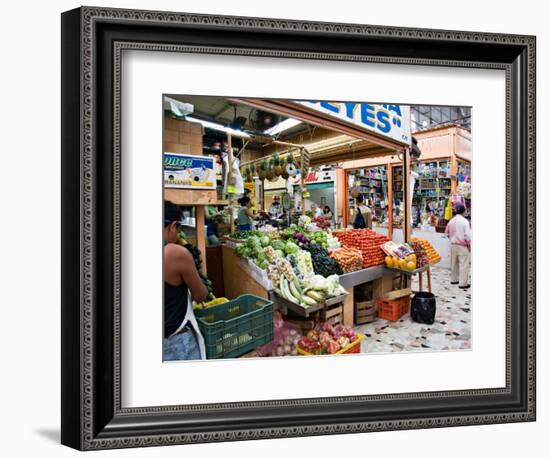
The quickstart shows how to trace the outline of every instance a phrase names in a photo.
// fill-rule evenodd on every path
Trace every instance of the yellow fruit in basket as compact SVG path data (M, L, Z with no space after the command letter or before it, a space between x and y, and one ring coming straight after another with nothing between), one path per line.
M386 256L385 259L385 263L387 267L392 267L393 265L392 257L388 256Z
M407 263L408 262L404 259L402 259L398 261L399 268L402 269L406 269Z
M416 263L412 261L408 261L406 264L406 266L407 270L411 271L415 270L416 266Z
M393 257L392 260L393 266L394 268L398 268L399 266L399 259L397 257Z

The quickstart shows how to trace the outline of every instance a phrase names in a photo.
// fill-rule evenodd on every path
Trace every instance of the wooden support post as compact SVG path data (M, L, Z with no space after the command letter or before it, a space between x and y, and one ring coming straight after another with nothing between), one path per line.
M301 201L302 215L305 215L305 199L304 195L305 181L304 160L304 152L303 147L300 152L300 179L301 197Z
M451 134L451 153L450 162L451 184L451 195L455 194L457 185L458 177L458 170L456 152L456 127Z
M354 287L345 289L348 294L345 299L343 303L343 324L347 326L353 326L354 322Z
M342 224L343 228L347 228L349 217L349 197L350 193L349 186L349 172L344 169L344 192L345 198L343 199L342 212Z
M387 197L388 203L388 238L392 241L393 233L393 167L391 162L388 162L387 167L387 171L388 181L387 179L388 187Z
M233 164L233 160L232 139L231 134L227 133L227 145L228 163L227 184L227 188L232 185L233 173L232 175ZM233 213L233 200L234 194L228 192L228 205L230 212L230 232L233 233L235 229L234 218Z
M202 265L201 266L201 272L206 275L206 241L205 218L205 205L195 205L196 227L197 247L201 252Z
M411 180L410 150L410 148L406 148L404 152L403 171L403 197L405 204L404 209L403 230L404 242L409 242L412 234L412 227L411 194L410 186Z

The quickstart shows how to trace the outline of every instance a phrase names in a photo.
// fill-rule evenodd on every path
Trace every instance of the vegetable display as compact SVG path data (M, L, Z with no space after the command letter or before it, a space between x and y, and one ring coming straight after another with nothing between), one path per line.
M240 231L238 230L230 234L230 238L237 240L245 240L253 236L257 236L262 235L260 231L253 230L245 231Z
M334 354L343 349L359 338L359 335L350 326L339 325L333 326L328 323L323 323L319 328L310 331L298 341L297 347L305 351L317 355L330 354Z
M385 252L379 247L385 242L389 240L387 237L369 229L348 229L343 231L335 232L335 234L344 247L357 249L361 251L363 258L363 268L384 264L385 260Z
M337 261L342 268L345 273L350 272L362 269L363 263L363 257L361 251L357 249L353 248L339 248L341 249L334 250L329 253L330 257Z
M286 300L296 303L306 308L311 306L325 303L327 299L347 294L345 290L340 284L338 275L332 275L326 278L320 275L316 275L299 280L296 276L280 275L279 282L279 286L277 293Z
M330 218L325 217L321 216L316 216L318 217L314 217L312 221L315 225L321 229L325 229L330 228L331 224L331 222Z
M318 244L310 244L303 247L303 249L309 251L311 255L313 266L315 273L327 277L334 274L339 275L343 274L342 267L333 259L329 256L328 251Z

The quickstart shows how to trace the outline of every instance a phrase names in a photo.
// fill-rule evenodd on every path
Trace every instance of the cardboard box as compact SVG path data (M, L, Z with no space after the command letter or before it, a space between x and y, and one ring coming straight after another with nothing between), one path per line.
M203 128L202 124L198 123L190 122L189 125L189 131L191 134L203 136Z
M185 143L192 144L200 144L202 147L203 139L202 135L198 135L180 131L179 134L178 141L176 142L187 144Z
M180 134L178 130L169 129L165 129L164 134L165 132L164 139L165 144L168 143L179 143L179 134Z
M165 117L165 122L164 126L165 130L169 129L172 130L181 131L184 127L183 125L187 122L178 120L169 117Z
M165 152L170 152L184 154L191 154L191 148L189 144L173 143L165 143Z
M191 144L192 145L188 145L190 149L190 154L197 155L202 155L203 151L202 144L201 145L197 145Z

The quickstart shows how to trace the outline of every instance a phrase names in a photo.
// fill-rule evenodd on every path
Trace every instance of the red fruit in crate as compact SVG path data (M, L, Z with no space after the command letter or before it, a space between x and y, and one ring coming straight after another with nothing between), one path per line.
M329 342L328 351L330 354L335 354L340 348L340 346L338 342L334 340L332 340Z

